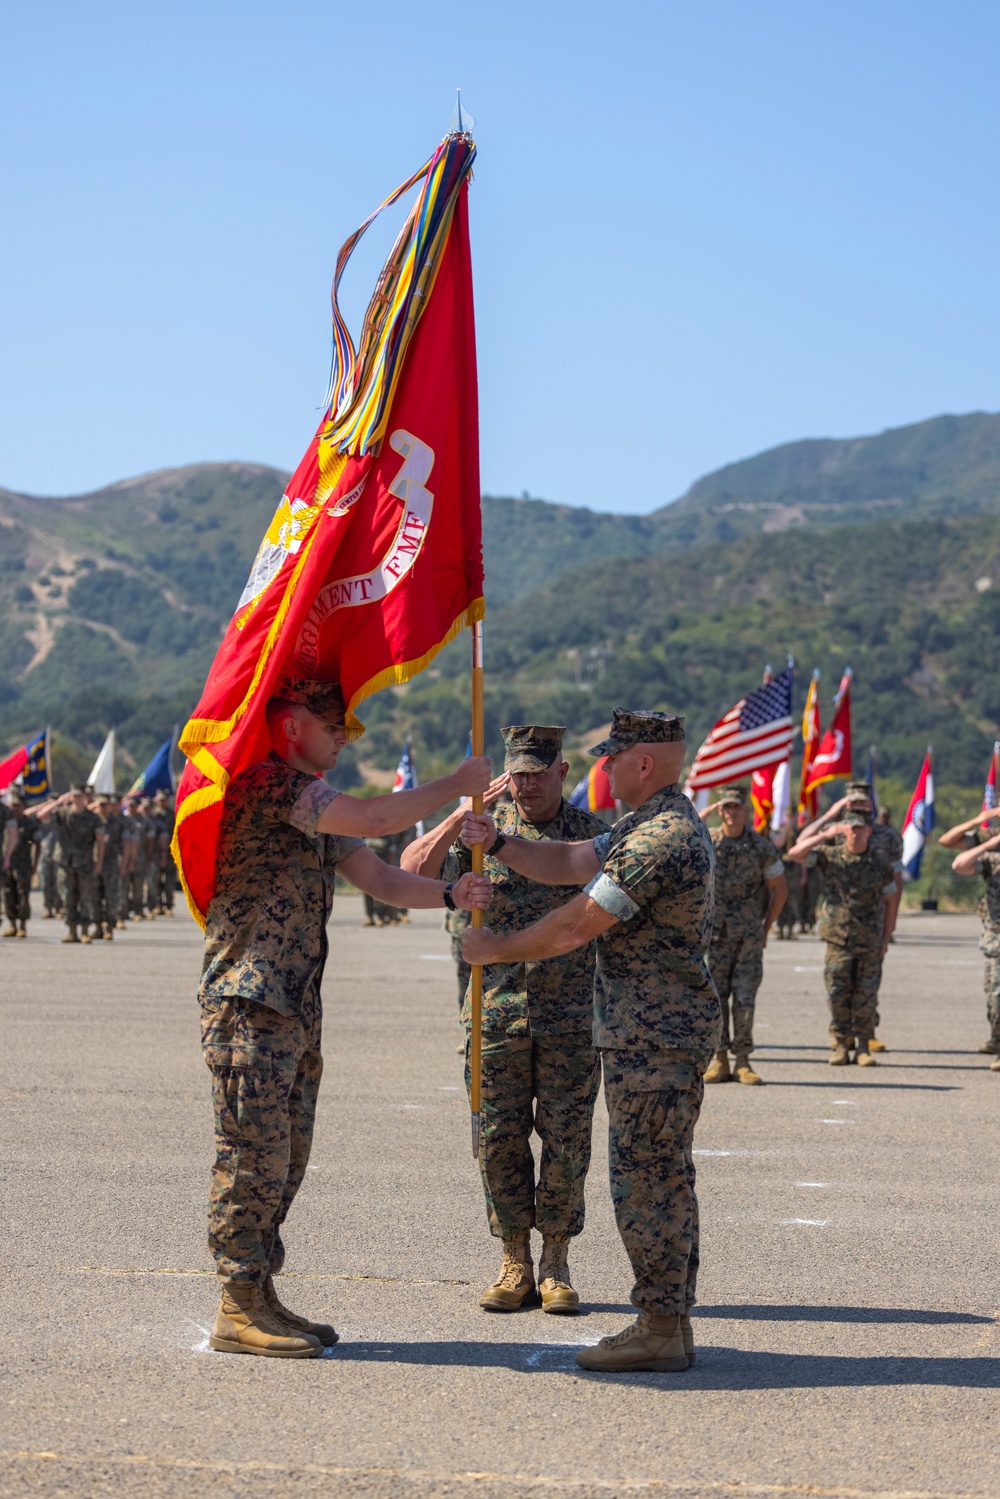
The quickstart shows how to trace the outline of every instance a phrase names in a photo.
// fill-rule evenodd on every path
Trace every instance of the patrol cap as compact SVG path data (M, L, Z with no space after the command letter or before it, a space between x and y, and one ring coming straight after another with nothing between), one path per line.
M343 720L346 716L346 706L340 683L300 677L284 676L278 680L275 696L285 701L303 706L318 717L338 716Z
M676 742L684 740L684 717L653 711L639 711L614 708L610 734L599 744L589 749L588 753L593 756L615 755L637 744Z
M862 781L853 781L848 783L845 794L847 801L864 800L872 801L872 789L869 783Z
M515 773L530 773L543 771L549 768L561 754L565 726L511 725L501 729L505 750L504 770Z
M871 827L873 823L872 813L862 810L859 806L848 810L842 820L845 825L850 826L862 826Z
M745 808L748 804L748 793L745 787L738 785L729 785L721 788L718 797L718 805L738 805Z
M70 794L85 794L88 788L82 783L76 782L70 784L69 790Z
M17 804L24 805L25 798L22 791L15 788L10 791L8 797L9 804L13 805Z

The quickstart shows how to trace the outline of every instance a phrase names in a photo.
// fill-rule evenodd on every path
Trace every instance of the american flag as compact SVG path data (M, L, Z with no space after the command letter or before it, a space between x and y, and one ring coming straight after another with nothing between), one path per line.
M785 760L790 754L793 732L791 709L793 669L788 667L740 700L713 728L697 753L686 788L691 792L723 784L749 774L755 769Z

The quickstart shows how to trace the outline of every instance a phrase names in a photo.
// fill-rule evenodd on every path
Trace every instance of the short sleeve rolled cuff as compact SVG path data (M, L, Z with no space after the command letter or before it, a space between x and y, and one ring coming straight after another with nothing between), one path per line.
M889 899L896 895L896 889L895 880L885 885L882 889L882 894L885 899Z
M584 893L606 912L618 921L627 921L639 911L639 905L617 884L604 873L600 873L584 887ZM600 843L605 835L601 835L595 842L595 846Z
M764 870L764 879L771 880L783 876L785 872L782 860L778 859Z
M311 838L317 836L317 823L323 813L340 793L323 780L315 778L299 794L287 816L288 822L306 837Z

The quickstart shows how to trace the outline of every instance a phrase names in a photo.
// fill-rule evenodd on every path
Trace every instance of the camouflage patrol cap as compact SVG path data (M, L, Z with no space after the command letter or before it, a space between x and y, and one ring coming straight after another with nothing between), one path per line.
M70 794L86 794L88 787L82 783L76 782L70 784L69 790Z
M560 756L565 726L511 725L501 729L505 747L504 770L515 773L533 773L547 770Z
M871 827L873 823L872 813L857 807L848 810L845 814L842 820L846 826L862 826Z
M735 804L745 808L748 804L748 793L745 787L738 785L728 785L721 788L718 798L719 805Z
M275 693L278 698L303 706L318 717L338 715L342 718L346 717L346 703L339 683L299 677L284 676L279 679Z
M615 708L609 735L597 745L589 749L588 753L593 756L615 755L637 744L676 742L684 740L684 717L653 711L638 711Z
M870 801L872 797L872 789L869 783L861 781L853 781L848 783L845 794L847 802L865 800Z

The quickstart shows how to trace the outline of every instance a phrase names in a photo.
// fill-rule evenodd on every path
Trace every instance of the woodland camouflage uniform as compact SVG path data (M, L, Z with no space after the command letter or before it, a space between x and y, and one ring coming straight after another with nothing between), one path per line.
M70 807L60 807L53 811L51 819L57 830L55 857L58 872L59 892L67 927L71 930L88 924L93 919L95 885L94 880L94 852L97 835L101 828L101 818L88 808L77 811Z
M730 1049L738 1056L747 1056L753 1049L753 1020L756 995L763 977L764 921L772 897L766 881L784 874L782 859L769 839L747 827L739 837L727 837L721 826L710 834L715 849L714 918L708 966L722 1005L722 1028L721 1047ZM720 801L730 800L746 806L747 800L742 788L724 788Z
M985 887L978 908L983 927L980 945L985 964L984 985L988 1019L990 1026L990 1040L996 1051L1000 1054L1000 852L990 851L980 855L977 870L983 876Z
M600 1060L593 1044L594 949L592 944L562 956L541 961L488 965L483 972L482 1101L479 1161L491 1234L507 1241L534 1227L545 1236L578 1236L584 1225L584 1186L590 1160L593 1111L600 1079ZM498 936L521 930L579 894L578 887L540 885L486 855L483 869L493 883L488 925ZM527 840L586 841L607 828L600 818L563 800L555 819L541 825L528 822L513 801L493 810L497 831ZM562 728L512 725L503 730L506 747L505 768L512 771L546 769L561 752ZM446 861L443 877L452 881L471 868L471 853L458 843ZM537 1179L529 1140L534 1129L542 1143ZM472 1015L466 994L461 1017L468 1030ZM466 1083L472 1084L466 1042Z
M850 854L843 843L820 845L815 852L824 884L824 902L819 932L827 944L824 972L831 1015L831 1032L841 1044L853 1035L861 1045L873 1039L877 1021L877 998L881 974L885 899L896 891L891 863L869 846L863 854Z
M324 781L296 770L274 753L234 778L226 792L218 845L215 893L207 911L205 960L200 991L203 1053L213 1080L216 1152L210 1187L209 1242L222 1280L257 1285L281 1269L284 1258L280 1229L304 1177L310 1150L322 1064L320 984L328 949L327 930L337 864L362 845L364 840L316 833L316 821L338 793Z
M39 886L42 896L44 910L47 916L58 914L60 909L60 902L58 884L58 867L55 860L55 853L58 841L58 834L56 828L50 824L42 824L37 871Z
M17 824L16 842L11 852L8 865L3 874L4 913L12 929L19 929L23 932L27 921L30 917L30 889L33 870L35 837L41 826L35 817L24 810L23 804L15 804L9 809L4 809L4 819Z
M594 841L603 867L585 891L618 921L597 939L594 1039L602 1054L609 1121L610 1178L617 1224L635 1274L632 1304L652 1314L682 1314L695 1300L700 1245L692 1140L703 1097L703 1074L720 1041L721 1008L706 962L712 923L712 885L715 856L712 838L678 783L663 788ZM683 739L683 718L615 711L611 735L590 754L615 754L636 744Z
M874 821L871 826L868 847L869 851L882 857L890 864L894 877L903 871L903 842L901 834L889 825ZM848 808L856 802L868 803L872 801L872 787L866 782L849 782L846 791ZM876 989L876 1004L873 1014L873 1021L876 1029L881 1021L877 1006L877 995L882 975L882 966L880 962L878 985ZM834 842L840 847L845 842L842 834Z
M94 913L95 924L111 932L123 915L123 884L119 870L123 844L123 817L111 801L105 801L100 812L105 838L105 843L101 871L95 876Z

